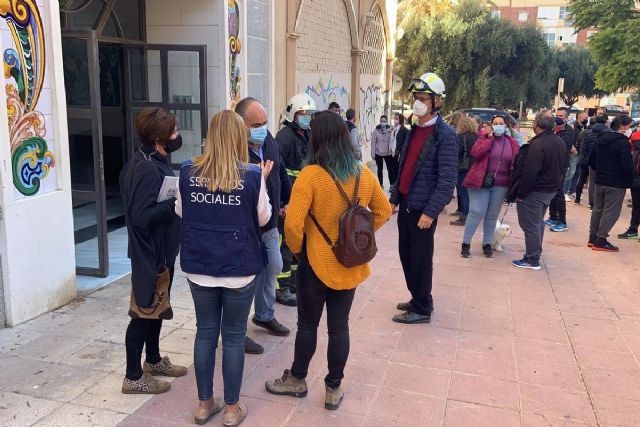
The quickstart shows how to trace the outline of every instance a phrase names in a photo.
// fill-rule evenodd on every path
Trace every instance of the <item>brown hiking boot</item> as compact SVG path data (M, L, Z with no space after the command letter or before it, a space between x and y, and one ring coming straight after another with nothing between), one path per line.
M171 384L169 382L156 379L148 373L144 372L141 378L135 381L124 377L123 383L121 391L125 394L160 394L166 392L171 388Z
M248 413L248 408L243 402L239 402L238 407L239 405L239 411L235 412L225 412L223 416L223 426L230 427L234 427L239 426L246 417Z
M187 368L183 366L173 365L170 360L168 356L165 356L161 361L155 364L150 364L144 361L143 367L143 371L155 376L159 376L178 377L186 375L187 371Z
M325 408L329 410L337 410L340 404L344 397L344 392L340 386L336 388L331 388L325 384L326 395L325 402Z
M297 397L302 397L306 396L308 389L305 379L297 379L292 375L290 370L285 370L282 377L274 380L269 380L265 382L265 387L269 393L277 395L287 395Z

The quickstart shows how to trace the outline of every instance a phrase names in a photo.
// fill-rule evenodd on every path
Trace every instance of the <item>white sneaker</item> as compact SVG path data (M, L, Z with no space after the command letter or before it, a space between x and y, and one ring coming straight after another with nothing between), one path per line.
M566 202L570 202L572 200L570 196L567 194L565 194L564 197Z

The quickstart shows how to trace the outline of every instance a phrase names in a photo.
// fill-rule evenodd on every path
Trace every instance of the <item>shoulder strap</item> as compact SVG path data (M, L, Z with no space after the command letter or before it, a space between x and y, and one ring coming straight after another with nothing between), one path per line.
M327 234L321 226L311 210L309 210L308 213L311 219L315 225L318 229L320 233L329 246L332 248L335 246Z

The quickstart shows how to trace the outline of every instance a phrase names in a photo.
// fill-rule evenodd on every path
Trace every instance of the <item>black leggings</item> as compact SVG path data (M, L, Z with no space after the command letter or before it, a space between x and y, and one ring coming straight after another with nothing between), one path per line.
M398 172L398 163L396 159L391 155L387 156L382 156L375 154L375 160L377 168L377 174L380 185L383 186L383 164L386 163L389 181L390 186L394 185L396 181Z
M298 283L297 290L298 331L296 336L294 358L291 370L292 374L295 378L302 379L307 376L309 364L315 352L317 343L317 331L325 303L327 307L327 314L328 334L329 338L327 356L329 373L325 378L325 384L333 388L339 387L344 376L344 370L348 357L350 348L349 327L349 315L356 289L346 290L334 290L326 286L315 274L305 254L303 254L299 263L297 279Z
M162 319L131 319L126 332L125 342L127 367L126 368L126 377L131 380L138 380L143 374L141 362L143 347L145 348L146 358L146 362L152 364L160 362L161 358L159 348L159 342L162 323ZM173 266L169 268L170 274L170 284L172 283L174 272Z

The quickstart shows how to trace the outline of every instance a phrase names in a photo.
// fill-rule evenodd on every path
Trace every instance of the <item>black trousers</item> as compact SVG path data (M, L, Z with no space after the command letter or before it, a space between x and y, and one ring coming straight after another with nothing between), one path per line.
M588 181L589 177L589 164L579 164L578 167L579 178L576 187L576 195L575 200L578 204L581 200L582 193L585 185ZM592 206L594 201L592 195L593 193L591 188L589 188L589 205Z
M386 163L388 175L390 186L395 184L397 178L398 170L398 163L396 159L391 155L387 156L381 156L376 154L375 158L377 169L377 174L380 185L383 186L383 164Z
M281 238L280 252L282 257L283 263L282 272L277 276L278 286L279 290L289 289L291 293L296 291L296 285L295 278L297 267L297 261L287 245L284 234L284 224L285 218L281 216L278 221L278 228Z
M153 364L161 361L159 346L160 335L162 324L162 319L132 319L127 327L125 339L126 359L126 377L131 380L138 380L143 374L141 362L142 353L144 348L146 355L146 362ZM174 265L169 268L170 274L170 284L172 283L174 272Z
M327 308L328 342L327 359L329 372L325 379L325 384L333 388L339 387L344 376L344 372L350 349L349 324L349 316L356 289L346 290L335 290L328 287L317 277L304 253L299 261L297 293L298 329L295 344L294 359L291 370L293 377L300 379L305 378L308 373L308 368L316 349L317 341L317 331L322 315L325 304Z
M630 223L629 230L637 232L640 225L640 187L632 187L631 190L632 206L631 219Z
M549 206L549 219L554 221L558 221L566 225L566 203L564 191L563 187L566 176L568 172L568 169L566 169L560 184L560 186L555 196L552 200Z
M412 295L411 303L416 313L429 316L433 310L432 285L434 242L434 237L437 224L437 217L429 229L418 229L418 222L423 212L408 210L404 202L400 205L398 217L399 241L399 254L408 290Z

